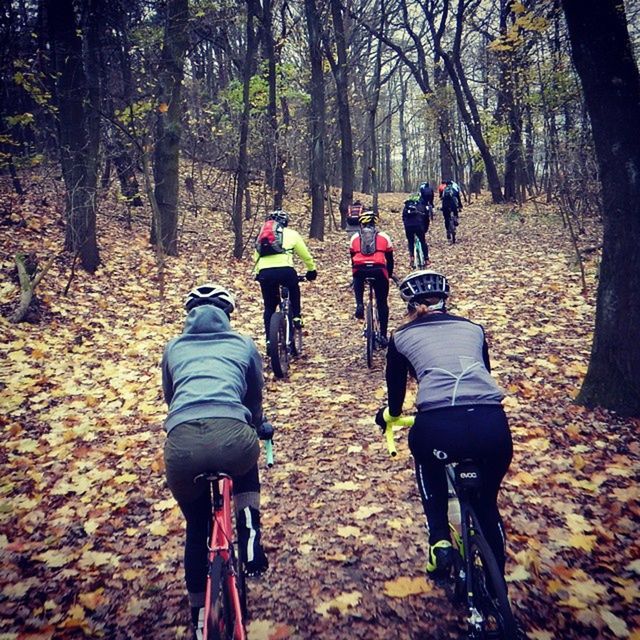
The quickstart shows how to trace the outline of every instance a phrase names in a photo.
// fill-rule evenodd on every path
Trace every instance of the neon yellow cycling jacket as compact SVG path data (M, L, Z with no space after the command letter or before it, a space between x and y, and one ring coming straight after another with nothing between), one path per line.
M255 250L253 256L255 264L254 269L254 273L258 273L264 269L279 267L294 267L294 252L303 261L308 271L317 270L314 261L304 241L298 232L292 229L285 227L283 231L282 246L285 253L276 254L260 257L259 253Z

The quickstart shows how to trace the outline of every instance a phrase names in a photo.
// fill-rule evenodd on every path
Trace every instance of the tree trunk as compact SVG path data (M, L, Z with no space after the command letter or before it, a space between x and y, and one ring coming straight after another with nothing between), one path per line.
M354 176L353 140L349 100L348 61L342 7L340 0L331 0L331 7L335 36L337 55L337 64L333 70L336 87L336 96L341 143L341 197L339 207L341 228L345 229L348 209L353 200Z
M246 48L243 72L243 110L241 119L238 161L236 172L236 181L232 217L234 232L234 257L241 259L243 250L243 199L248 183L248 144L250 113L251 106L250 97L250 84L253 66L253 57L255 53L256 41L254 26L254 20L258 8L255 0L247 0L246 43Z
M587 107L590 115L602 186L606 204L602 212L604 224L603 248L598 290L594 337L589 368L577 401L589 407L599 405L627 416L640 416L640 250L640 106L640 79L631 48L623 5L617 0L562 0L569 31L574 62L582 83Z
M271 0L263 0L262 24L263 44L268 67L268 83L269 91L267 107L267 115L269 131L265 137L267 173L269 186L273 189L273 209L281 209L283 201L285 186L282 155L279 146L279 138L276 99L276 55L273 36L273 25L272 4Z
M167 0L165 29L159 76L159 91L157 113L157 138L154 151L153 168L155 187L154 193L158 206L160 218L158 226L160 238L155 237L156 224L152 226L151 240L155 244L159 242L168 255L178 255L177 236L179 181L179 159L182 109L181 94L187 38L188 0Z
M97 181L97 161L95 140L91 137L88 112L91 104L89 88L83 62L82 42L78 34L78 25L75 18L72 0L46 0L45 4L55 68L58 75L56 84L59 119L59 140L62 171L66 187L67 219L65 234L65 248L79 255L82 266L92 274L100 263L96 235L96 220L95 201Z
M404 78L400 78L400 102L398 106L399 130L399 134L401 146L401 165L403 192L409 192L412 190L409 172L408 151L408 137L405 122L405 107L407 96L407 82Z
M309 40L311 67L310 103L311 136L310 183L312 203L312 214L310 232L310 237L322 240L324 236L324 225L325 154L324 150L325 128L325 94L320 30L320 19L315 0L305 0L305 8Z

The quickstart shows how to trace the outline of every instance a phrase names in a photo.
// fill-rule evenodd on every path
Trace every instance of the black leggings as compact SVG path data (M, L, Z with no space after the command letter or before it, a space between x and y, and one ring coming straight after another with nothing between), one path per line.
M259 272L258 277L264 302L264 312L263 316L264 320L265 334L268 340L269 332L269 326L271 317L276 310L280 302L280 292L279 288L281 284L288 287L290 299L292 317L299 317L301 312L301 298L297 272L293 267L274 267L263 269Z
M454 216L458 214L458 208L454 205L443 205L442 210L443 215L444 219L444 224L446 232L449 233L449 226L452 213Z
M450 540L448 521L448 491L445 464L471 457L479 465L482 485L472 504L484 533L503 572L505 561L505 538L503 524L497 506L497 497L502 479L509 467L512 456L512 441L505 413L501 405L478 405L447 408L418 413L409 434L409 445L415 460L416 476L429 530L429 543L433 544L440 540Z
M417 238L421 245L425 262L428 261L428 246L426 240L426 230L423 228L409 228L405 227L405 232L408 243L408 248L410 259L413 260L415 238Z
M353 276L354 284L354 291L356 304L363 306L365 283L365 278L374 278L374 289L380 324L380 333L386 338L389 313L388 300L389 282L382 268L361 268L356 271Z

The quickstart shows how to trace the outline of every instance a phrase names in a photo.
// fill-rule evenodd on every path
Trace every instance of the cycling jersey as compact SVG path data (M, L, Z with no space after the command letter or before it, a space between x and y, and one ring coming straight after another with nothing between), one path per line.
M295 253L304 263L307 270L312 271L317 270L314 261L304 241L298 232L285 226L283 230L282 246L284 252L261 257L257 251L254 252L254 260L255 264L254 271L256 274L265 269L277 267L294 267L294 263L293 254Z
M430 313L419 317L396 330L390 342L387 357L386 377L389 395L389 410L392 415L400 415L405 395L407 372L411 372L419 382L416 405L420 412L449 407L467 405L499 405L504 395L490 374L490 365L487 345L482 327L466 319L446 313Z

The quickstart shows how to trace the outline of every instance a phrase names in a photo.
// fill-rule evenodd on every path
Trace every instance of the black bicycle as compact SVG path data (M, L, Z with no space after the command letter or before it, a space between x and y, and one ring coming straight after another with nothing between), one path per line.
M450 574L443 579L443 585L453 603L466 603L468 639L473 640L518 640L521 636L508 599L506 582L491 548L484 535L476 514L471 503L482 482L479 468L473 460L469 459L447 465L446 471L450 486L458 499L460 512L460 529L450 524L453 542L454 560ZM392 420L385 414L386 425L384 432L389 452L392 456L396 455L393 431L394 426L412 426L414 419L412 415Z
M365 278L365 284L368 285L368 298L365 310L365 326L364 330L365 344L365 355L368 368L372 368L374 351L381 346L380 335L380 325L374 289L375 278Z
M269 355L273 372L277 378L287 378L290 362L293 357L301 355L303 347L302 327L294 325L292 316L289 289L284 285L280 285L280 297L279 310L273 313L270 320L269 329ZM299 283L307 279L303 276L298 276Z

